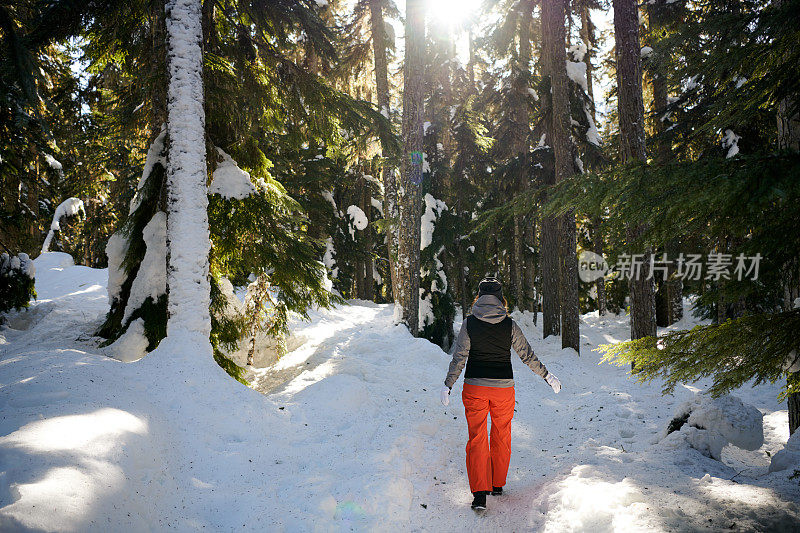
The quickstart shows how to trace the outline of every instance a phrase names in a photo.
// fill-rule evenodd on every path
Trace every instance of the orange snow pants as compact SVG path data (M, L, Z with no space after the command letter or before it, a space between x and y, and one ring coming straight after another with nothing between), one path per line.
M511 444L511 422L514 414L515 400L515 387L489 387L463 384L462 399L465 409L465 414L468 426L469 440L466 447L466 464L471 492L484 491L491 491L493 487L504 487L510 462ZM487 438L487 415L491 415L491 425L490 438Z

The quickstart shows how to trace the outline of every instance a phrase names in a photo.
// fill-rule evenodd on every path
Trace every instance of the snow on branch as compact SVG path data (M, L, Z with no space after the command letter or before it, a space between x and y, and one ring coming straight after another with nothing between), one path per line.
M61 231L60 223L61 219L75 216L81 213L85 215L84 203L79 198L71 197L59 204L54 213L49 232L41 248L41 253L45 253L49 251L52 239L56 231Z

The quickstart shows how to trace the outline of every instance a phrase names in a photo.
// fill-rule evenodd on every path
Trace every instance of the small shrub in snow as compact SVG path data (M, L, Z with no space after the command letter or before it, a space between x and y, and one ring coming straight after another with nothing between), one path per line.
M27 307L31 298L35 298L35 268L33 262L26 253L13 256L3 252L0 256L0 314L13 309L21 309Z

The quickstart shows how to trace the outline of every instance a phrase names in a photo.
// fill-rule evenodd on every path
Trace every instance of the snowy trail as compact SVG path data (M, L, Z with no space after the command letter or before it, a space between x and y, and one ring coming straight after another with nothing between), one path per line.
M0 530L125 531L176 529L303 531L396 530L430 531L501 530L589 531L686 530L793 531L800 525L800 487L784 473L767 474L768 459L788 438L785 406L776 403L778 385L738 390L736 394L764 412L765 445L752 453L728 446L720 463L687 448L673 449L654 443L676 406L694 395L694 387L680 387L673 397L662 397L658 385L639 386L620 368L599 364L595 345L627 338L626 318L583 316L581 357L560 350L559 339L544 341L528 315L515 315L545 366L561 378L564 388L559 396L515 358L517 408L512 430L512 460L505 496L489 498L489 510L478 516L471 509L464 463L466 428L460 399L461 379L454 389L450 407L442 407L437 396L450 358L437 347L392 324L392 308L367 302L312 313L312 322L294 324L293 351L252 380L261 395L238 385L214 366L177 352L172 360L150 357L130 365L107 359L89 336L105 311L105 271L58 265L62 254L48 254L36 262L39 300L30 311L11 318L10 327L0 331Z

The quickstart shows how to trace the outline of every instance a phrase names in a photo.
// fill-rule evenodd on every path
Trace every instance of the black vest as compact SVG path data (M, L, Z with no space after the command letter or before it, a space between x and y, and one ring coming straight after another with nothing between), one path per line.
M507 316L501 321L495 324L484 321L471 315L466 318L467 331L470 341L470 347L466 367L465 378L513 379L511 360L512 319Z

